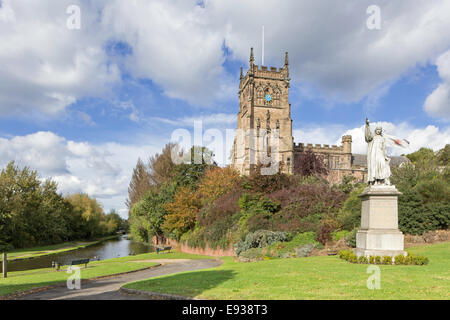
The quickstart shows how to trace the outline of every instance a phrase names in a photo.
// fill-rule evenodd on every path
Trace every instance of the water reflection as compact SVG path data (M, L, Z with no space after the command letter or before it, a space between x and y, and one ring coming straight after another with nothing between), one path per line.
M108 240L103 242L89 247L67 252L50 255L27 260L15 261L8 261L8 271L21 271L34 269L51 267L53 261L59 262L64 264L68 264L73 260L83 259L102 260L127 256L136 254L149 253L155 251L153 246L128 240L126 235L116 239Z

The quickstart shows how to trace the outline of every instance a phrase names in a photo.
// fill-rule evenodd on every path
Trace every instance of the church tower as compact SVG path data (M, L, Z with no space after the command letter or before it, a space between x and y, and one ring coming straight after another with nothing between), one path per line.
M278 162L280 171L284 173L293 173L293 144L291 110L291 106L289 102L289 92L290 84L288 55L286 51L284 66L278 69L276 67L256 66L254 59L253 47L251 51L249 69L245 75L241 66L239 93L239 110L236 136L231 157L233 167L244 175L249 175L258 163L267 163L267 158L271 157L271 162ZM274 151L274 143L277 147L278 152ZM279 139L276 139L278 133Z

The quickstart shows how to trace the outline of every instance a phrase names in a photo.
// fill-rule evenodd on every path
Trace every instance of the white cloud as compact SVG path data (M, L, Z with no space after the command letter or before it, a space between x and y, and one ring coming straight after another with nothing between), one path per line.
M230 75L225 68L224 43L231 51L232 57L247 65L250 47L254 46L258 65L260 61L261 25L266 26L266 62L276 66L282 66L284 50L290 52L291 74L294 85L310 88L327 99L354 102L367 97L369 107L405 72L431 62L448 49L450 44L450 2L446 0L391 1L380 0L382 24L381 30L368 30L366 8L374 3L370 0L279 1L267 0L262 6L260 0L213 0L200 2L196 0L152 1L137 0L127 1L117 0L92 2L83 0L40 1L4 0L0 9L0 63L2 70L0 77L0 112L4 114L18 112L27 113L31 110L54 114L84 96L105 96L108 90L120 82L119 64L136 79L150 79L162 88L167 96L209 107L215 99L230 100L235 94L239 75ZM448 80L429 97L425 109L434 116L448 116ZM66 9L69 4L80 4L82 16L82 30L67 30L66 25ZM105 49L110 41L124 41L132 48L125 56L116 56L111 62ZM437 62L441 76L445 76L445 64L442 59ZM131 111L131 121L139 121L140 115Z
M447 16L450 11L450 2L443 0L422 1L390 1L386 0L377 2L381 9L382 26L381 30L369 30L366 26L367 15L366 10L374 1L349 0L341 1L265 1L263 6L257 1L225 0L227 1L209 1L206 6L209 22L217 28L225 29L227 45L232 49L234 56L242 61L248 61L249 46L254 46L258 65L260 62L260 42L261 26L265 24L266 38L266 61L277 66L282 65L283 52L289 50L292 74L294 80L315 85L327 98L346 101L358 101L364 97L382 88L384 84L395 80L409 69L428 62L447 49L450 43L450 21Z
M446 120L450 120L450 50L449 50L438 58L436 62L437 67L439 74L443 81L427 98L424 105L424 110L432 116L442 118Z
M408 140L411 146L407 149L397 147L395 148L389 148L388 153L392 155L408 154L416 151L423 147L432 149L436 151L443 148L446 144L450 144L450 127L439 128L435 126L430 125L426 127L417 128L407 123L394 124L389 122L371 123L372 132L376 126L380 124L386 133L392 135ZM305 129L294 129L293 132L295 142L319 144L340 145L342 136L347 135L352 135L352 152L356 154L367 154L367 144L364 137L365 133L365 126L350 129L346 129L344 125L327 125L323 126L310 127Z
M33 111L37 113L55 114L60 112L80 98L87 96L102 96L109 92L111 86L119 80L119 71L116 65L108 63L107 57L103 48L104 36L101 32L93 32L97 27L96 7L83 2L82 19L82 28L78 30L69 30L66 26L66 21L69 16L66 12L67 7L72 4L81 5L79 0L73 1L64 0L60 1L43 0L39 1L9 0L3 0L0 9L0 63L1 67L0 80L0 114L28 114Z
M184 117L176 119L171 119L156 117L152 117L151 120L155 120L175 126L182 126L193 127L196 122L200 123L204 126L208 126L215 125L221 127L237 123L237 118L236 114L215 113L217 114L200 115L193 117Z
M181 99L195 104L208 105L214 98L224 97L225 94L233 92L234 87L230 85L231 81L222 65L225 60L222 50L224 37L220 30L213 28L207 23L206 16L209 13L199 6L197 0L179 0L170 2L161 0L147 1L126 1L117 0L108 2L103 13L103 26L111 31L117 39L127 42L133 49L133 54L126 57L126 65L136 78L149 78L161 86L168 97Z
M51 132L38 132L30 135L10 138L0 138L0 168L5 166L10 161L14 159L19 166L27 166L38 171L42 178L51 178L58 183L60 192L66 194L70 193L83 192L97 198L104 206L107 211L113 208L126 212L125 201L127 197L127 191L133 169L139 157L145 159L161 150L162 146L153 144L141 145L128 145L113 143L92 144L85 142L76 142L68 140Z

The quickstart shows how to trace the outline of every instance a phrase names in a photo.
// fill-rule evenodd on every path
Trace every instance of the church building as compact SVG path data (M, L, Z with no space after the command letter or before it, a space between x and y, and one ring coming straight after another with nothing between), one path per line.
M251 51L249 69L245 75L241 67L239 90L239 109L237 123L237 130L231 157L232 166L242 175L248 175L254 170L258 163L269 164L277 164L280 171L287 174L293 174L295 158L309 149L322 158L329 171L327 179L330 183L340 183L345 175L353 175L358 181L365 182L367 174L366 161L366 155L352 154L352 136L343 136L341 146L316 144L294 143L292 131L291 105L289 101L290 78L288 52L285 56L284 66L280 68L255 65L253 47ZM391 165L398 165L408 159L402 157L391 157Z

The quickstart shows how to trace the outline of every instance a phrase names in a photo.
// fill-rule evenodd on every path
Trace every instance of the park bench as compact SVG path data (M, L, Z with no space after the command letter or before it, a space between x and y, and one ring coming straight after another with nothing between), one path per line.
M157 246L156 249L156 253L159 254L161 252L167 252L167 250L169 254L172 248L171 246Z
M84 264L86 269L87 267L87 265L90 261L90 259L82 259L78 260L74 260L68 265L71 266L80 265ZM65 263L59 262L52 262L52 268L56 268L57 271L61 270L60 269L64 264Z
M86 269L88 263L90 262L90 259L82 259L78 260L75 260L71 261L70 265L72 266L76 265L80 265L84 264Z

